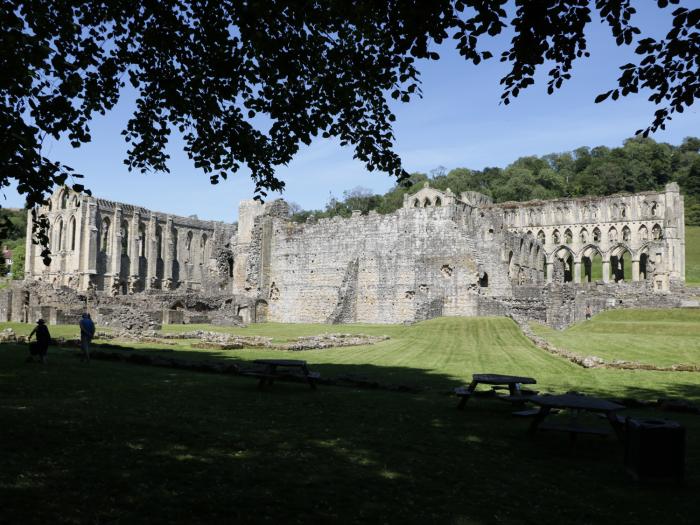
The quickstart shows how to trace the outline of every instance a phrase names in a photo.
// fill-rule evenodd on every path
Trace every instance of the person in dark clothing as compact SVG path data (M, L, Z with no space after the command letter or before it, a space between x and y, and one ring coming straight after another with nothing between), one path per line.
M89 313L83 313L79 324L81 333L81 361L85 361L90 362L90 356L89 349L90 343L94 336L95 332L95 326L91 318Z
M51 338L50 333L43 319L39 319L36 326L29 335L28 340L31 341L32 336L36 336L36 340L34 343L30 343L30 355L26 361L33 361L35 356L38 357L41 362L45 364L47 363L47 353Z

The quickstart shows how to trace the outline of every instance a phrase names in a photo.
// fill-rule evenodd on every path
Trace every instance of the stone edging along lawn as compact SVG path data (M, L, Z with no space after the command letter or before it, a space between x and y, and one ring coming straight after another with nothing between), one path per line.
M669 366L661 366L633 361L618 360L612 361L608 361L596 356L582 356L568 350L559 348L553 345L545 339L535 334L526 320L518 318L514 316L510 316L518 325L523 333L534 345L543 350L554 355L565 358L571 362L585 368L604 368L630 370L641 370L671 372L700 372L700 366L687 364L676 364Z

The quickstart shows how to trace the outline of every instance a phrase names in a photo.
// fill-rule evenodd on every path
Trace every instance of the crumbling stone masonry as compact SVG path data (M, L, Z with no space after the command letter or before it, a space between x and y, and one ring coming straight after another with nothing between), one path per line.
M179 217L61 190L55 193L43 211L51 221L52 264L45 266L30 238L27 243L26 281L0 293L0 319L31 320L40 315L55 323L72 319L87 307L102 316L105 323L135 324L133 312L142 312L149 326L176 322L216 322L222 324L258 322L401 323L441 316L514 315L563 327L583 318L587 306L596 312L607 308L684 305L684 228L683 199L675 182L663 191L605 197L493 204L487 196L474 192L455 193L425 186L405 199L402 208L388 215L353 213L352 218L310 219L304 225L290 222L288 206L282 199L264 204L252 200L240 203L238 225Z

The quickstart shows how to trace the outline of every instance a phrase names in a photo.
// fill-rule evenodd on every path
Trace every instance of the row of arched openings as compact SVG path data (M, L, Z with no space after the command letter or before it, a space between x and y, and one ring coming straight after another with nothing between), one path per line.
M56 222L53 229L53 234L52 245L55 249L52 251L56 252L64 250L74 251L76 249L77 237L76 220L73 215L68 221L67 230L62 218L59 218Z
M637 232L639 241L656 240L661 240L663 236L662 230L659 224L656 224L652 227L651 236L648 229L645 225L640 226ZM628 226L624 226L619 233L616 227L609 228L607 235L608 242L617 242L621 240L627 242L632 241L632 231ZM603 236L600 228L596 227L590 233L585 227L579 231L578 240L581 244L586 244L590 242L598 243L603 241ZM554 230L551 235L551 244L573 244L574 236L571 230L567 228L562 235L558 229ZM543 244L547 244L547 238L544 231L540 230L537 234L538 241ZM527 235L533 235L530 230Z
M439 207L443 205L440 197L435 197L434 201L427 197L422 201L416 197L413 202L413 208Z
M103 253L110 254L112 250L111 245L112 224L110 218L106 217L101 221L99 250ZM141 223L138 228L137 247L137 257L148 257L147 244L146 224ZM120 226L121 240L121 244L120 248L122 256L129 256L130 229L128 221L124 220ZM156 254L159 259L165 259L162 228L159 224L156 228L155 241L156 239ZM179 255L190 262L193 257L193 234L190 230L186 235L185 253ZM208 245L208 236L204 232L199 239L199 248L202 262L206 257L206 252ZM173 238L176 255L178 253L177 248L177 234Z
M610 256L609 263L609 275L610 281L614 282L633 281L632 255L625 247L617 247ZM603 260L601 252L593 247L588 247L581 258L581 282L593 282L603 280ZM573 282L575 277L574 266L574 254L563 246L556 255L555 258L561 266L562 273L558 278L556 270L554 280L560 280L564 282ZM639 256L639 280L645 280L651 277L653 270L653 264L646 249Z

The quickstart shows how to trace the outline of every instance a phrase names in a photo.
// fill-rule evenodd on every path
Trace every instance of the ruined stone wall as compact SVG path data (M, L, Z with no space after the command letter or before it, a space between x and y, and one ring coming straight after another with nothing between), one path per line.
M601 264L603 282L651 280L657 290L668 290L671 282L685 280L685 243L683 198L676 183L669 183L663 192L647 192L630 195L620 195L546 201L511 202L490 206L501 210L508 229L537 239L544 247L548 272L547 281L554 282L555 262L564 261L568 269L563 279L577 283L590 281L590 264ZM624 259L631 261L631 275L623 274Z
M91 288L116 294L134 293L152 289L200 289L210 285L213 279L218 286L217 248L230 242L235 230L233 225L165 214L134 206L77 194L62 188L51 197L48 205L39 211L47 215L52 225L49 234L52 263L48 267L44 265L38 249L28 236L25 272L28 279L41 280L56 286L64 285L79 290L86 291ZM31 233L31 222L27 230Z
M261 220L251 242L261 246L259 260L249 268L247 280L249 288L258 290L270 320L284 322L370 322L391 323L419 320L438 316L477 315L479 295L509 295L513 287L509 267L515 264L509 247L515 244L518 251L523 237L505 232L493 218L465 205L407 207L388 215L354 213L350 219L335 218L296 224L285 219ZM520 277L527 280L538 279L534 270Z

